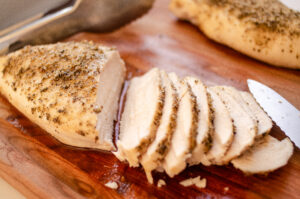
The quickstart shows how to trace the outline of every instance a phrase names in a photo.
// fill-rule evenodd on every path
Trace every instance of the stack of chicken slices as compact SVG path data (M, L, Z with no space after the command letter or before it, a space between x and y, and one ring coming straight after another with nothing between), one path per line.
M286 138L280 141L273 137L268 135L272 127L272 121L257 103L250 93L236 90L235 88L227 86L218 86L208 87L199 79L192 77L179 78L175 73L167 73L157 68L154 68L142 76L133 78L130 83L126 96L126 100L120 126L120 133L117 143L118 151L113 153L122 161L127 161L131 167L143 166L149 182L153 183L152 171L164 171L171 177L177 175L188 166L197 164L210 165L225 165L230 164L246 173L267 173L283 166L287 163L293 152L293 146L290 140Z

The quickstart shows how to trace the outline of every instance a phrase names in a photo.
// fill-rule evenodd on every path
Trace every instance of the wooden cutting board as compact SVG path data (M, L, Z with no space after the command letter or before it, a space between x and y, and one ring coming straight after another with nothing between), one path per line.
M4 98L0 96L0 141L0 175L29 198L123 198L248 198L300 198L300 150L296 148L294 154L286 166L266 176L246 176L231 166L217 167L193 166L171 180L164 174L155 174L155 180L164 179L168 185L161 188L148 184L142 168L130 168L125 164L120 162L110 153L76 148L67 146L60 143L27 119L7 102ZM153 67L159 67L169 72L173 71L181 76L192 75L200 78L208 85L222 84L230 85L242 90L247 90L246 80L249 78L257 80L269 86L277 91L300 110L300 71L276 68L249 58L227 47L218 44L208 39L193 26L186 22L178 21L167 8L168 1L159 0L148 14L129 25L113 33L103 34L80 33L66 40L80 41L85 39L117 47L128 68L128 78L141 74ZM207 187L203 189L193 187L183 188L178 182L187 178L199 176L207 178ZM120 187L116 190L112 190L103 185L109 181L116 181ZM286 136L275 125L271 134L280 139Z

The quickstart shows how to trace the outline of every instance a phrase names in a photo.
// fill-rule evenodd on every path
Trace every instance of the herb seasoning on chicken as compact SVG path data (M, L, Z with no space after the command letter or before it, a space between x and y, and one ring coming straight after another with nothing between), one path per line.
M28 46L20 50L0 58L0 91L14 106L31 120L36 123L56 138L66 144L80 147L95 148L106 150L110 150L114 149L112 139L114 119L116 118L119 97L126 71L124 64L116 50L98 45L88 42L68 42L47 45L35 46Z

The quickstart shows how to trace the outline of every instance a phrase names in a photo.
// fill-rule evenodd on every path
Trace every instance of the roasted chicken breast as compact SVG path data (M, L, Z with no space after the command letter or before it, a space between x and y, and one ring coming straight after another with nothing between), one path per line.
M89 42L69 42L65 43L61 43L37 46L29 46L0 58L0 91L9 101L13 105L21 112L31 120L63 143L74 146L110 150L114 149L112 138L114 126L114 121L117 115L119 97L124 79L126 70L124 64L117 51L111 48L105 47Z
M215 41L226 45L234 49L259 60L278 66L299 69L300 65L300 12L287 7L278 0L190 0L172 0L170 4L170 9L175 15L181 19L188 20L199 28L206 35Z

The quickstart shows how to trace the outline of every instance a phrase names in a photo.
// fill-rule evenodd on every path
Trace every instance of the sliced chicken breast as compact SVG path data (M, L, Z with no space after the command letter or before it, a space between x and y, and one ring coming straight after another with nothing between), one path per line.
M240 92L241 95L243 99L247 104L249 108L254 115L258 123L258 132L256 137L259 138L264 135L270 132L272 128L272 121L270 118L259 105L250 93L246 92Z
M236 89L232 87L227 86L223 86L225 92L229 93L230 95L234 97L236 101L238 101L245 111L247 111L254 121L257 122L258 131L256 137L257 138L259 138L266 133L267 133L271 130L272 126L272 121L268 116L261 108L257 103L250 93L246 92L241 92Z
M239 91L233 87L229 86L221 86L223 91L226 92L233 97L235 101L237 101L244 110L245 111L246 111L251 118L252 118L255 123L257 123L257 119L255 115L251 109L250 105L249 107L248 105L243 98L240 91Z
M163 168L170 177L172 177L184 170L186 166L186 160L191 157L191 153L195 146L196 142L198 116L196 100L191 91L191 89L188 84L184 81L180 81L177 76L172 72L169 76L179 94L179 105L178 110L176 127L172 138L170 148L167 154L163 163Z
M192 77L187 77L183 80L186 81L191 88L191 90L196 99L198 111L198 122L196 141L196 145L192 153L192 157L188 159L188 163L192 165L195 164L199 164L204 157L206 152L208 151L211 145L212 118L211 105L211 100L209 95L207 92L206 87L199 79Z
M62 142L69 145L80 147L94 148L106 150L113 150L114 146L112 141L112 137L114 126L114 121L117 115L119 97L124 79L126 70L124 64L116 50L88 42L69 42L46 45L36 46L28 46L22 49L0 58L0 91L16 108L32 121Z
M290 138L286 138L280 141L270 135L266 135L265 137L254 146L247 151L240 157L236 158L231 161L235 168L239 169L245 173L249 174L262 173L267 173L275 170L287 164L289 160L293 153L293 145L289 139Z
M223 163L222 159L228 150L231 145L234 135L233 121L229 112L225 105L222 101L221 99L213 89L209 88L207 90L211 97L211 101L213 113L213 127L212 142L212 146L206 155L208 161L208 165L210 163L219 165L223 164ZM205 162L201 161L206 165Z
M223 86L210 87L211 89L217 93L220 97L223 102L226 106L232 119L233 119L234 129L235 134L231 145L224 157L223 156L222 161L225 165L234 158L238 157L240 155L251 146L253 145L257 131L257 124L252 118L247 111L246 112L239 102L235 100L235 98L227 92Z
M118 151L114 153L120 161L127 160L130 166L136 167L139 166L139 158L144 153L155 138L158 127L161 121L162 111L165 99L165 94L159 69L154 68L142 76L133 78L130 82L126 97L125 107L122 116L120 124L120 134L117 143Z
M162 112L162 116L160 125L158 128L156 136L153 142L142 157L140 161L145 171L148 181L153 185L153 180L151 172L161 166L164 158L168 151L171 141L172 136L176 126L177 115L178 105L178 95L177 91L174 86L174 85L169 78L166 72L160 70L160 74L162 79L162 83L165 93L165 97L164 106Z

